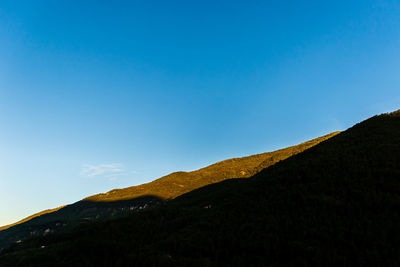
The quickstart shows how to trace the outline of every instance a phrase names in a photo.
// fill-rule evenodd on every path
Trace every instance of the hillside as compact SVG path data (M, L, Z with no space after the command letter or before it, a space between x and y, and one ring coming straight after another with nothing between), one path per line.
M5 266L122 266L129 264L144 266L219 266L224 265L249 266L400 266L400 111L373 117L303 152L270 166L249 179L232 179L209 185L183 195L160 206L122 218L105 222L87 224L67 233L38 238L16 245L0 258L0 263Z
M57 211L66 206L62 206L57 208L45 210L27 217L15 223L3 226L0 227L0 231L5 230L12 227L25 222L32 220L32 219L40 216L46 214L51 213Z
M152 195L157 196L163 199L171 199L183 194L204 186L210 184L233 178L249 178L263 169L272 165L280 161L299 153L309 148L338 134L340 132L334 132L327 135L293 146L275 151L239 158L235 158L222 161L192 172L176 172L168 175L146 184L120 189L113 190L105 194L99 194L84 199L90 201L111 201L129 199L140 197L144 195Z
M73 204L57 209L45 211L29 217L9 227L4 227L4 231L0 231L0 249L5 248L11 244L30 237L46 235L57 232L61 232L72 229L79 224L97 220L115 218L119 216L124 216L158 204L165 200L172 199L183 194L204 186L210 184L233 178L247 178L255 174L263 169L309 148L338 134L340 132L336 132L290 147L271 152L245 157L226 160L192 172L176 172L158 179L152 182L145 184L122 189L116 189L104 194L95 195Z

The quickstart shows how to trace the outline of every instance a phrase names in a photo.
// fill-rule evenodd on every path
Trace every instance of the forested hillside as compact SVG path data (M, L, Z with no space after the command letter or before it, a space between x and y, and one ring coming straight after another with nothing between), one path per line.
M301 153L277 163L248 179L233 179L206 186L181 196L160 206L116 220L85 225L68 233L37 238L15 246L0 258L0 263L7 266L76 266L176 265L215 266L227 265L306 266L400 266L400 111L371 118Z
M5 248L13 243L21 241L31 237L40 236L45 236L55 233L70 230L80 224L90 222L115 218L137 212L159 204L160 203L209 184L210 184L233 178L247 178L257 173L263 169L313 146L338 134L340 132L335 132L330 134L290 147L271 152L264 153L240 158L228 159L198 170L191 172L176 172L168 175L146 184L120 189L113 190L107 193L95 195L67 206L45 211L31 216L15 224L3 227L0 231L0 250Z

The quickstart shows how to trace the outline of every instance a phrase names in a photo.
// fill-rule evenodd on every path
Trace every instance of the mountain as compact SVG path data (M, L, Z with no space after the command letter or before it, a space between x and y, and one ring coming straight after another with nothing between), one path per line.
M23 223L31 220L34 218L38 217L45 214L51 213L57 211L66 206L62 206L52 209L45 210L27 217L15 223L8 225L7 225L0 227L0 231L5 230L12 227Z
M121 266L129 265L146 266L218 266L222 265L249 266L400 266L400 111L373 117L313 147L264 169L248 179L231 179L208 185L185 194L156 207L118 219L81 225L72 231L32 239L15 245L0 257L0 263L4 266Z
M145 195L153 195L165 199L171 199L209 184L216 183L227 179L236 178L248 178L261 171L261 170L287 158L299 153L328 139L336 135L341 132L334 132L324 136L293 146L275 151L239 158L235 158L222 161L192 172L176 172L163 177L147 184L120 189L113 190L105 194L99 194L84 199L90 201L111 201L136 198Z
M168 175L146 184L120 189L116 189L104 194L100 194L88 197L73 204L59 208L42 212L31 216L13 225L3 227L0 232L0 249L3 249L13 243L20 242L28 238L38 236L46 236L58 232L62 232L70 230L80 224L98 220L102 220L114 218L127 215L159 204L201 187L228 179L235 178L248 178L265 168L318 144L338 134L340 132L336 132L290 147L271 152L239 158L228 159L198 170L191 172L176 172Z

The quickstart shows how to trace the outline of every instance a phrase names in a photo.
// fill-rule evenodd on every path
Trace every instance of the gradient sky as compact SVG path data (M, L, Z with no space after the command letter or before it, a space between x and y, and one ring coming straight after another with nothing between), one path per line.
M39 211L74 202L92 194L143 183L178 170L193 170L223 159L269 151L291 145L337 130L343 130L372 115L400 108L400 3L396 1L205 1L6 1L0 2L0 225L7 224Z

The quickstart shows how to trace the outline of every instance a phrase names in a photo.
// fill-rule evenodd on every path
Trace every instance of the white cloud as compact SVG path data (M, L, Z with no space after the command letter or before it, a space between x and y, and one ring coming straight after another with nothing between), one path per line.
M82 165L82 166L80 174L81 176L92 177L104 177L112 179L114 179L119 176L123 176L126 175L126 171L122 163L110 163L108 164L102 164L96 165L86 164Z

